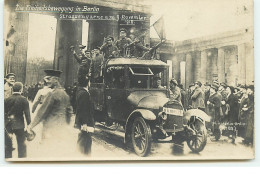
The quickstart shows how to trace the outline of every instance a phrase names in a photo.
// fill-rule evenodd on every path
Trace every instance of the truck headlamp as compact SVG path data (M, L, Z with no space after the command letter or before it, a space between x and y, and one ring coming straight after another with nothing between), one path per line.
M166 113L162 111L163 112L159 112L158 116L160 116L158 117L165 121L167 120L167 114Z

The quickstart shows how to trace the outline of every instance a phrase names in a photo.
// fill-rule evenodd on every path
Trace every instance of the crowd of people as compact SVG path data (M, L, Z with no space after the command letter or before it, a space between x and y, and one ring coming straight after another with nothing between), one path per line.
M112 58L129 56L141 57L146 53L153 50L145 46L135 37L130 38L126 37L127 31L124 29L120 29L120 39L114 42L114 38L111 36L106 37L102 46L94 48L92 51L84 50L86 46L79 45L79 49L80 53L77 53L74 46L70 47L73 56L79 64L77 79L77 83L64 89L58 81L62 71L54 70L45 70L46 75L43 79L43 83L39 83L30 86L24 85L20 82L15 82L15 73L10 73L6 75L4 88L5 96L5 154L6 158L12 158L13 144L12 136L16 136L18 151L18 157L27 157L25 140L32 140L35 135L33 129L42 122L43 126L42 133L42 140L47 140L56 137L53 141L58 144L68 136L66 131L59 132L59 130L68 128L73 112L75 115L75 123L74 127L79 130L78 141L79 150L84 154L89 155L91 152L91 146L92 142L91 135L94 131L93 105L90 97L89 88L90 83L96 83L103 82L102 73L107 61ZM225 135L225 129L221 128L224 124L230 130L226 130L228 135L234 138L238 135L244 138L244 144L253 144L254 116L254 84L245 86L241 85L235 87L215 81L211 84L207 83L203 85L199 80L189 86L186 90L174 79L170 79L170 98L180 102L185 110L192 109L199 109L206 112L211 118L211 122L206 124L208 129L216 136ZM155 86L158 88L164 88L161 84L160 77L157 77ZM32 109L29 108L29 101L32 101ZM31 119L31 113L35 113L35 118Z
M244 138L243 143L246 144L253 144L254 116L254 86L253 84L245 86L246 85L230 86L225 83L219 83L215 80L212 84L206 83L203 86L200 81L196 81L194 84L190 84L188 89L183 89L183 85L178 83L174 78L170 82L170 86L171 92L170 97L175 100L179 101L183 106L185 110L192 109L199 109L207 113L211 118L211 122L206 125L209 131L211 131L218 141L221 135L226 135L232 138L232 142L235 142L235 137L240 136Z

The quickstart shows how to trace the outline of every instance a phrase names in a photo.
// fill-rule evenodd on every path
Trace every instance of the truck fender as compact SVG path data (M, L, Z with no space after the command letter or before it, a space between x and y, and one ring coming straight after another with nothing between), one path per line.
M191 109L187 111L184 114L184 118L189 121L190 120L194 120L191 118L195 118L195 119L200 121L201 122L205 125L205 122L210 122L210 118L206 113L201 110L197 109Z
M156 116L152 111L144 109L138 109L134 110L128 117L125 125L125 132L124 143L128 143L130 139L130 136L131 128L130 124L134 121L135 117L140 116L141 116L146 120L156 120Z

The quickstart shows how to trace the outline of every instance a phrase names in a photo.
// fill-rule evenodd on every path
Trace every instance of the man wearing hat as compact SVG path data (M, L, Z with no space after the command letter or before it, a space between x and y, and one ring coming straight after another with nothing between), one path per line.
M119 49L119 55L122 57L124 57L126 54L127 49L129 49L129 53L130 52L130 48L128 48L126 47L133 42L132 41L131 39L126 37L127 35L127 30L125 28L121 28L120 31L120 39L115 42L116 47Z
M205 111L205 105L204 98L205 100L205 95L201 88L202 84L200 81L196 81L195 84L195 89L191 97L192 101L192 108L195 109L199 109Z
M207 81L204 85L204 89L205 99L204 98L205 105L208 100L210 95L210 86L211 86Z
M46 139L54 137L60 135L66 134L66 128L67 128L70 121L70 118L72 114L72 108L70 104L70 99L66 92L65 92L64 88L62 88L59 82L59 78L61 73L61 71L55 70L45 70L46 75L45 79L49 82L48 87L54 90L50 92L49 92L45 98L45 99L38 111L30 127L28 127L32 129L36 126L41 122L43 123L43 139Z
M177 86L178 84L177 82L173 77L170 81L170 99L173 100L177 100L181 105L181 93L179 87Z
M18 156L19 158L23 158L27 156L27 152L25 140L26 140L24 117L25 115L26 122L28 126L31 122L31 118L30 114L29 103L27 99L21 95L23 91L23 84L20 82L16 82L13 86L13 94L4 101L5 115L5 157L8 158L12 158L12 139L9 134L15 134L17 142L18 150Z
M102 51L104 56L104 62L105 62L110 58L114 58L118 56L118 48L113 44L114 40L114 38L113 37L109 35L110 36L108 36L104 39L104 43L103 44L100 48L100 51Z
M5 99L11 96L12 94L12 87L15 82L15 74L13 73L8 73L5 78L5 82L6 81L4 85L4 99Z
M247 101L244 105L242 109L243 113L245 114L246 118L245 134L243 142L245 144L249 144L253 145L254 139L254 85L250 85L248 86L247 87L247 91L248 97Z

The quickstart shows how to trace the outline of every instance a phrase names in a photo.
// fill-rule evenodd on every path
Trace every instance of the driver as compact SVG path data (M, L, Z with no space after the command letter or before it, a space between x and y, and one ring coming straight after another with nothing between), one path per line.
M163 89L165 88L161 85L161 77L158 75L154 77L154 88Z
M170 99L172 100L174 100L178 101L181 105L181 94L180 90L177 85L179 84L177 82L173 77L170 81Z

